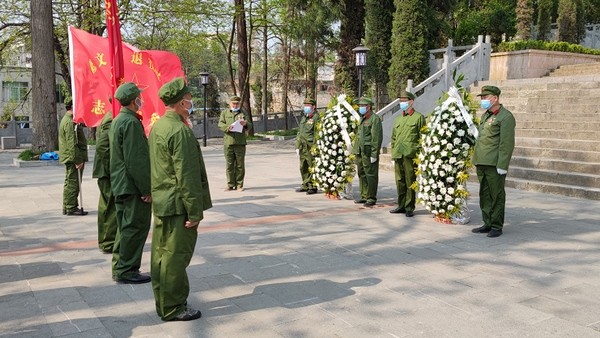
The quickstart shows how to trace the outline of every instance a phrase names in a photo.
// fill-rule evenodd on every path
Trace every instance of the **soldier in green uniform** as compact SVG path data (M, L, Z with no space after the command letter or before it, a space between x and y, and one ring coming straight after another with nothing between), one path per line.
M59 130L59 140L60 162L64 164L66 172L63 193L63 214L70 216L80 216L87 215L82 206L78 207L78 196L80 192L80 181L79 176L83 174L84 164L88 160L87 147L87 141L84 134L82 125L73 121L72 103L70 100L65 103L67 111L61 120Z
M299 124L296 140L296 152L299 158L300 164L300 171L302 179L302 184L300 188L295 190L298 192L306 192L306 194L315 194L317 190L311 177L310 168L314 167L314 158L311 152L315 139L315 126L318 121L319 117L318 113L315 110L316 103L314 99L306 98L304 101L303 115Z
M114 119L109 131L110 157L110 177L111 187L115 200L117 216L117 231L113 249L113 279L120 283L145 283L150 282L150 276L139 272L143 249L150 228L151 216L151 205L150 168L148 144L141 118L137 113L141 108L143 103L140 96L141 90L133 83L129 82L119 86L114 96L121 103L122 107L119 113Z
M516 122L513 114L501 105L499 101L501 90L494 86L483 86L481 94L481 107L486 110L482 117L479 127L479 135L474 148L473 162L476 166L477 175L480 183L479 196L483 222L483 226L472 229L473 233L487 233L487 237L499 237L502 233L505 210L505 181L515 142L515 130Z
M192 95L183 78L177 78L162 86L158 95L167 107L165 114L154 124L149 137L153 207L155 218L152 242L151 273L157 313L165 321L178 320L185 321L200 318L201 312L186 305L189 292L189 282L186 272L196 246L198 224L203 218L203 211L212 207L207 175L200 147L192 131L185 122L193 108Z
M237 96L233 96L230 100L230 110L223 111L220 116L218 126L224 133L224 151L226 163L226 168L227 184L226 191L234 190L243 191L244 189L245 166L246 140L246 130L252 129L252 122L248 113L239 107L241 99ZM239 123L242 127L242 131L234 131L234 123Z
M372 111L373 102L369 98L361 97L359 101L359 113L362 117L359 124L353 146L353 152L356 156L357 173L359 178L360 199L356 200L355 203L371 207L376 204L377 196L379 161L379 157L383 134L381 118Z
M398 195L397 201L398 205L395 209L390 210L390 213L405 213L405 217L412 217L414 213L416 201L415 190L410 188L413 183L416 179L416 166L414 159L418 151L421 134L421 129L425 124L425 119L423 115L413 109L413 104L415 97L412 93L404 91L399 97L401 114L395 118L391 136L392 158L394 162L396 186Z
M115 200L111 190L110 177L110 160L109 131L113 120L111 111L104 114L104 116L96 131L96 149L92 177L98 179L97 182L100 192L98 204L98 244L101 251L105 253L112 253L117 229L116 211Z

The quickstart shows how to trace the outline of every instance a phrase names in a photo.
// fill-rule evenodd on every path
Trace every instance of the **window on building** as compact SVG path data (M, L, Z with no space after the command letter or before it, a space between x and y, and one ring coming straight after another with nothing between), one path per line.
M2 82L2 100L5 102L19 102L24 100L27 94L28 90L28 82Z

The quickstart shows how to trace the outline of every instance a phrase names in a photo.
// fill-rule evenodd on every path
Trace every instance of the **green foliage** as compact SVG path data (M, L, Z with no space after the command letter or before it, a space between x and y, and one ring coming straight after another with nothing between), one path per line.
M365 29L366 39L366 46L371 50L368 52L367 73L366 71L367 81L370 80L382 86L386 86L389 80L388 72L387 71L390 65L391 52L390 51L393 14L395 9L393 0L365 0L365 19L366 25Z
M471 1L465 1L460 4L455 12L456 28L454 32L454 39L455 45L475 44L478 35L490 35L493 44L498 44L503 41L503 36L508 39L514 36L516 32L516 24L515 1L505 0L474 1L475 5L471 5Z
M408 79L413 79L417 84L428 77L429 69L429 54L427 48L426 36L427 28L425 21L425 10L426 4L424 0L395 0L396 10L393 23L391 53L392 57L389 72L389 77L390 81L388 87L391 95L399 95L406 84Z
M40 154L42 154L31 149L27 149L18 154L18 159L25 161L39 160Z
M548 42L536 40L529 40L525 41L520 41L504 42L497 46L497 52L508 52L512 51L532 49L565 52L595 55L600 55L600 50L596 49L587 48L577 44L572 44L565 42Z
M531 35L531 25L533 21L533 0L517 0L516 13L516 25L517 37L522 40L526 40L530 39Z
M557 20L558 26L558 40L571 43L577 43L581 40L578 35L577 18L577 8L580 1L574 0L559 0L559 8L558 13L559 15Z
M358 79L354 56L352 49L361 44L365 29L364 25L365 13L364 0L347 0L342 2L344 6L340 15L340 30L339 34L340 38L339 44L337 48L337 53L338 57L335 68L335 80L337 88L343 88L345 93L355 96L358 91Z
M537 30L538 34L537 39L543 41L547 40L550 36L551 25L552 17L552 12L553 0L538 0L538 7Z

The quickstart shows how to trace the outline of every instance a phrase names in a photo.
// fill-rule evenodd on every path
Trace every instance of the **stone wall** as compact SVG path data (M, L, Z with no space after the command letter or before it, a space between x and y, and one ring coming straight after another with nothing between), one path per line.
M490 76L490 80L503 80L512 79L535 78L546 76L551 71L562 65L566 65L597 62L600 62L600 56L562 52L536 50L522 50L522 51L491 53Z

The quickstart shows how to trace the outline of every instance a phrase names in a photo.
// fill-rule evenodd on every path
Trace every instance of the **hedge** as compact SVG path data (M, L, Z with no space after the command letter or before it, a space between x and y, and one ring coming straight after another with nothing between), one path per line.
M535 40L526 40L522 41L501 42L497 47L497 52L506 52L531 49L566 52L582 54L600 55L600 50L588 48L577 44L572 44L565 42L550 42Z

